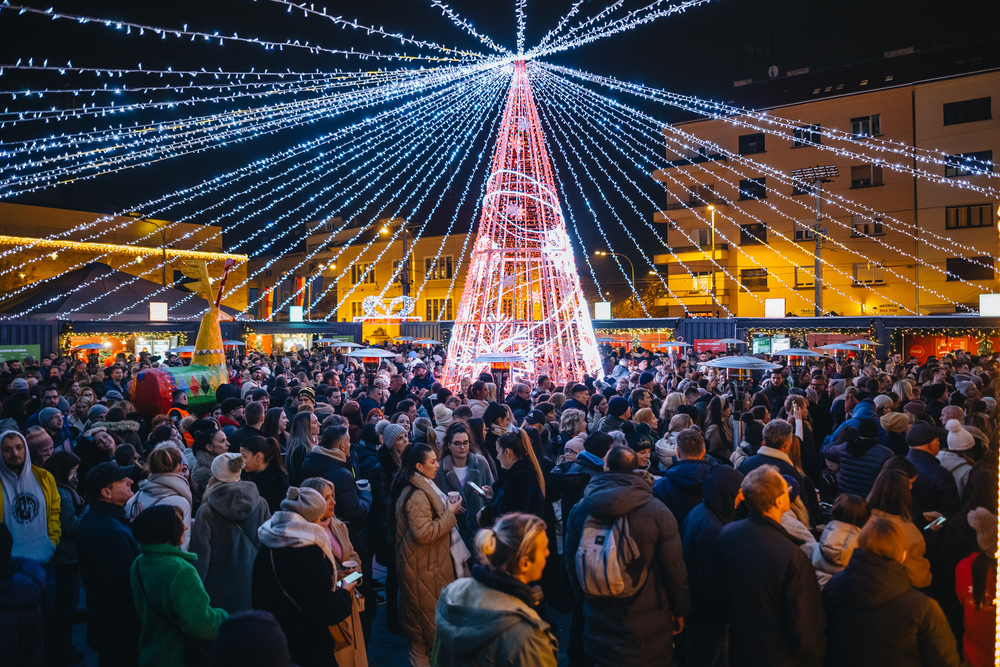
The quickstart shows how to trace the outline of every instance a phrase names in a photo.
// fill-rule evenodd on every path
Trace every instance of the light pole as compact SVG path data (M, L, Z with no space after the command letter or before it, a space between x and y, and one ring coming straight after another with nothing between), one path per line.
M791 170L790 175L795 179L811 183L816 199L814 234L815 238L814 298L815 304L815 309L814 313L816 317L822 317L823 313L822 298L822 235L825 231L821 227L822 183L831 182L831 178L839 176L839 168L835 165L827 165Z
M635 275L634 266L630 258L624 254L613 252L608 252L597 250L599 251L595 251L595 256L617 256L625 259L630 264L631 270L631 282L634 292L635 290Z
M161 236L162 267L162 275L161 279L163 287L167 286L167 263L166 248L167 244L166 237L166 231L161 224L153 220L146 218L139 213L135 212L128 212L127 215L136 219L137 222L144 222L152 225L157 228Z
M407 222L403 221L401 225L403 233L403 267L402 274L400 278L401 288L402 295L408 297L410 294L409 263L407 259L407 240L409 232ZM380 231L381 235L385 236L389 234L389 225L392 221L390 220Z
M710 269L712 273L711 287L712 291L713 309L713 315L718 318L718 312L717 307L718 303L715 266L716 260L715 209L714 205L708 205L707 208L711 215L711 251L712 265Z

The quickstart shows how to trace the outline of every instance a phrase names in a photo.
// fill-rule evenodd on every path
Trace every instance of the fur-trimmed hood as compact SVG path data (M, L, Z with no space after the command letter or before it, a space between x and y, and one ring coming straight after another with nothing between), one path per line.
M121 434L132 432L138 432L140 425L138 422L130 420L121 420L123 421L109 422L103 422L102 425L110 432Z

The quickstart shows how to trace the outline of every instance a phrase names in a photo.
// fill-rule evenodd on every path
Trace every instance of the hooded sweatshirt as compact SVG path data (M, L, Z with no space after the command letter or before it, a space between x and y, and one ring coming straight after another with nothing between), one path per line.
M48 472L31 466L26 441L23 435L15 431L0 432L0 441L11 435L17 436L24 443L25 461L19 472L12 471L0 457L0 485L3 497L3 512L0 520L7 525L13 537L12 557L29 558L46 564L54 554L58 533L53 541L49 534L49 513L54 509L49 505L53 502L43 488L43 477L50 481L55 500L54 512L58 520L60 508L54 480Z
M143 510L156 505L169 505L180 507L183 513L183 520L187 528L180 548L184 551L188 551L191 537L192 494L189 484L180 474L172 473L153 473L139 484L139 492L126 503L125 512L131 521Z
M199 556L194 565L202 579L213 606L220 607L231 614L251 607L251 585L253 564L260 546L258 528L271 516L266 501L261 498L255 484L248 481L226 483L215 480L209 485L197 514L191 537L191 551Z

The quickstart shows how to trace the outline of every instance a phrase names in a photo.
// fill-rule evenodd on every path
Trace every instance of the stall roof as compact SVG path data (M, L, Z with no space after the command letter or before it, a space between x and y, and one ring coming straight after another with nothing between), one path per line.
M205 300L186 291L172 288L164 289L162 285L115 269L105 264L94 262L30 289L17 297L0 303L0 313L18 314L21 320L73 320L148 321L149 301L167 302L170 320L198 319L208 306ZM239 311L223 306L222 311L235 316ZM134 304L119 312L114 312L126 304Z

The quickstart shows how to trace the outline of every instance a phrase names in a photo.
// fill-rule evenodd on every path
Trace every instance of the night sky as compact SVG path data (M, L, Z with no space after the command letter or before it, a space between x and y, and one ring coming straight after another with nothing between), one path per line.
M990 0L951 3L905 0L803 2L799 0L719 0L634 30L547 59L551 62L678 92L727 101L734 98L733 80L766 79L770 65L782 71L808 67L813 71L880 58L884 52L907 47L925 51L951 44L1000 43L1000 3ZM125 34L96 25L4 12L0 12L0 63L9 64L20 58L62 64L71 59L76 66L157 68L309 70L394 68L400 65L289 50L268 52L256 45L228 45ZM337 48L348 46L391 52L415 49L387 40L336 27L319 17L304 17L276 3L227 0L174 1L167 3L106 2L46 2L36 7L167 27L181 27L282 41L291 38ZM350 114L202 153L15 198L11 201L101 212L110 212L202 180L358 119ZM456 47L481 50L474 39L453 25L427 0L369 0L353 2L320 1L315 6L366 23ZM513 1L455 0L449 6L499 43L513 49L516 39ZM107 82L106 78L17 72L7 69L0 79L0 87L8 91L40 86L75 87ZM528 1L526 45L535 44L571 5L571 0ZM4 142L62 131L106 126L107 118L80 124L26 123L0 130ZM192 108L118 117L117 122L168 120L196 113ZM74 104L70 95L51 95L26 102L32 108ZM594 229L581 230L590 251L603 246ZM477 213L468 203L458 218L465 232ZM584 1L583 15L590 15L606 5L608 0ZM452 197L435 218L451 218L457 198ZM678 118L661 107L651 111L664 121ZM612 281L620 279L608 265L599 277ZM1 105L14 109L25 101L6 98ZM625 5L634 9L650 3L632 0ZM640 240L656 247L636 224ZM580 206L571 196L568 207ZM131 101L121 95L116 103Z

